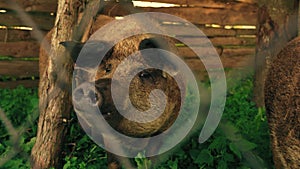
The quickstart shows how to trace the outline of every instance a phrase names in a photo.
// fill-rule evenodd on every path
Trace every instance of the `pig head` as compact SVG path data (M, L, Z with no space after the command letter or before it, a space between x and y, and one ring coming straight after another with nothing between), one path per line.
M77 86L73 91L73 102L75 102L74 107L77 112L85 113L81 107L89 104L99 108L106 121L117 131L128 136L137 137L147 137L156 135L166 130L175 121L180 109L181 103L181 95L179 85L172 76L176 75L176 72L172 75L160 70L152 68L143 70L138 73L132 78L128 89L124 88L123 81L126 81L131 72L126 70L121 70L118 80L114 82L116 93L121 93L125 90L129 90L129 99L119 98L118 103L127 111L132 111L126 108L130 102L136 110L145 111L151 108L151 102L155 101L156 99L150 101L149 98L153 90L158 89L162 91L166 97L166 105L161 115L157 119L144 123L140 123L126 118L118 112L111 93L112 79L115 72L119 64L127 57L136 52L150 48L165 48L173 45L168 40L155 37L151 37L151 35L142 35L139 37L131 37L120 42L111 49L104 57L100 65L98 65L96 74L91 75L88 67L83 68L77 65L78 69L75 69L76 75L74 74L80 80L74 83L82 83L75 86ZM128 68L137 69L143 65L152 62L144 62L152 56L143 56L136 60L132 59L128 61ZM157 98L159 101L161 96L158 94L152 93L152 97ZM163 57L160 63L170 63L165 67L172 66L170 62L166 62ZM105 46L103 42L90 42L99 44L96 46ZM165 43L162 47L157 43L163 40ZM93 62L85 64L94 67ZM157 105L161 103L152 103L152 104ZM143 51L138 54L143 55ZM144 118L142 116L138 118Z

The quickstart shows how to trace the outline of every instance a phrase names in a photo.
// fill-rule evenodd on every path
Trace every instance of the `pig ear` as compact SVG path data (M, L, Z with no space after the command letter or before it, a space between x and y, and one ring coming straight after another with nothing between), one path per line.
M159 46L159 42L158 39L154 38L145 38L147 39L143 39L140 43L139 46L139 50L141 50L151 48L159 48L160 44Z
M74 62L75 63L78 57L80 52L84 45L84 43L72 41L63 41L65 42L60 42L60 44L66 48L66 50L70 52L71 56L71 57Z
M142 40L139 45L139 50L147 49L151 48L155 48L162 49L168 51L172 53L175 52L176 55L177 51L175 48L175 42L172 44L173 41L168 41L168 39L161 37L151 37ZM156 64L162 64L163 67L169 68L173 70L176 70L177 68L176 64L174 63L172 58L167 57L163 57L164 55L161 57L154 59L150 56L153 55L161 55L161 53L156 53L154 50L153 53L149 55L149 54L142 51L141 52L141 53L150 64L150 66L152 66L151 63ZM170 47L172 46L170 45L174 45L174 47ZM149 56L151 57L147 57L147 55Z

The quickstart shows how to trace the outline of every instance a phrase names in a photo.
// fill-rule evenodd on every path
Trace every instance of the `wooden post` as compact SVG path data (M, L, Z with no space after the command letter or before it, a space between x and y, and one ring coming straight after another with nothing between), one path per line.
M84 32L89 31L89 27L95 15L97 14L100 4L99 0L91 0L86 8L83 16L78 26L77 27L78 19L78 13L83 4L81 0L59 0L58 3L57 15L54 28L52 30L51 43L50 52L46 53L46 58L45 71L43 71L40 78L39 91L39 95L40 101L39 105L40 115L38 125L38 129L36 142L32 150L31 159L32 157L32 168L35 169L62 168L62 149L66 135L68 121L70 117L70 112L72 107L71 96L71 82L73 67L73 62L69 54L60 43L61 42L74 40L79 41L82 39Z
M71 79L73 63L69 57L66 57L67 53L64 48L59 43L63 41L70 41L72 36L74 26L77 21L78 9L77 0L59 0L58 5L57 16L55 22L55 27L53 28L51 42L51 49L49 53L49 58L39 85L39 107L40 113L38 125L38 130L36 142L32 150L32 168L37 169L44 169L53 167L58 168L62 168L61 156L62 157L61 151L67 129L66 121L70 118L71 104ZM62 88L61 84L65 84Z
M264 107L264 86L266 71L269 66L270 59L277 55L282 48L292 39L297 36L297 22L298 4L298 0L288 0L290 1L282 0L259 0L259 8L257 26L257 43L255 61L255 71L254 94L254 100L258 107Z

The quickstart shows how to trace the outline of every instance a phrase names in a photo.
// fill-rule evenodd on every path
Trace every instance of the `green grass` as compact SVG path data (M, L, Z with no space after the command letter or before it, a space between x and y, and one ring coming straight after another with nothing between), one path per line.
M18 58L10 56L0 56L0 61L11 61L16 60L31 61L37 61L40 59L37 57L26 57Z
M165 163L157 168L167 168L171 169L182 168L195 169L199 168L212 169L230 169L235 168L239 169L256 168L273 168L271 152L269 146L269 133L264 110L256 108L254 103L251 101L252 97L252 92L253 86L251 77L247 77L238 82L238 83L228 91L227 100L221 123L211 138L201 145L197 141L198 131L187 143L183 145L171 156L168 159Z
M12 152L16 151L15 156L6 163L2 168L29 168L29 162L28 160L30 152L35 140L36 128L34 119L36 119L37 112L36 111L36 107L38 103L37 94L37 89L28 89L21 87L19 87L13 90L7 89L0 89L0 107L6 114L9 119L16 130L16 132L21 133L17 138L12 138L7 131L6 127L2 121L0 121L0 162Z
M169 155L162 156L165 160L160 164L156 165L156 169L179 169L183 168L192 169L197 169L201 168L210 169L239 169L256 168L260 166L263 168L273 168L272 159L269 143L269 134L264 110L256 107L252 100L252 94L253 88L252 77L248 76L234 82L228 91L226 105L220 125L210 139L202 144L198 143L199 130L190 138L181 145ZM20 152L0 168L29 168L29 164L28 160L30 152L35 140L36 128L36 119L34 122L34 113L37 103L37 90L20 87L14 90L0 89L0 106L17 129L22 132L18 143ZM90 139L81 129L74 113L72 113L73 118L69 130L70 137L67 138L64 150L65 157L64 160L64 169L91 168L91 169L106 168L106 153ZM3 123L0 123L0 154L2 158L11 151L15 145L10 141L10 137L5 129ZM142 169L154 164L140 154L134 161L135 161L138 168ZM232 84L228 78L228 84Z

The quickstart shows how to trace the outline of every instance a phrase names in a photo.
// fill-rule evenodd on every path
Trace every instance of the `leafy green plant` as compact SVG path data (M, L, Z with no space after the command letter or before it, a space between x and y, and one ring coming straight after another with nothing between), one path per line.
M272 158L269 146L269 135L264 108L257 108L252 100L253 83L251 74L248 75L250 76L233 79L228 79L230 86L228 92L226 105L221 123L211 138L202 144L198 143L197 138L199 132L183 145L171 156L162 164L158 168L171 168L166 164L171 164L179 168L187 168L192 169L201 168L210 169L214 168L221 169L234 168L243 169L260 167L261 168L272 168ZM190 156L185 156L177 157L176 154L181 154L182 151Z
M257 108L255 104L252 100L253 96L253 82L251 77L247 77L240 80L228 93L225 110L223 115L223 119L230 121L237 129L244 138L250 142L254 143L258 146L254 149L254 153L262 155L261 157L266 164L270 169L272 165L273 167L272 160L272 155L270 150L269 141L269 133L267 121L264 108Z
M137 168L140 169L150 169L151 167L151 160L150 160L146 158L145 157L142 153L137 153L139 154L135 157L135 161L137 165Z
M144 158L143 154L139 154L134 160L138 169L143 169L149 167L153 167L157 169L179 169L183 168L190 169L247 169L260 167L263 168L273 168L272 157L270 149L268 127L264 108L257 108L252 100L253 83L251 73L249 76L237 78L235 77L227 79L230 87L227 93L227 100L221 123L213 135L205 142L201 144L198 143L199 128L196 132L176 149L171 151L158 157L161 163L157 165L154 161ZM0 166L0 168L29 168L29 155L36 138L35 137L37 127L35 111L38 102L36 89L28 89L19 87L13 90L7 89L0 89L0 106L4 111L16 129L22 133L19 138L19 146L20 152L3 166ZM105 151L91 140L80 127L75 113L72 113L72 119L69 128L68 136L64 148L64 169L77 169L85 168L98 169L107 167L107 157ZM4 125L0 121L0 158L13 150L14 146L10 140L10 136L7 131ZM202 86L209 88L209 81ZM189 98L193 101L193 96ZM190 102L188 97L187 102ZM188 107L185 108L188 112Z
M68 135L72 136L67 138L64 150L64 152L66 155L64 159L64 169L71 169L86 168L97 169L102 168L107 165L107 157L105 151L90 139L82 129L76 117L75 113L72 113L72 120L69 127L69 131Z
M20 86L13 90L7 89L0 89L0 108L3 110L15 129L20 134L16 140L12 140L12 136L10 136L6 127L3 122L3 119L1 119L0 124L0 158L6 157L12 154L16 154L5 165L0 167L7 168L29 168L29 157L31 149L35 141L36 127L32 125L37 117L37 106L38 102L36 89L27 89Z

